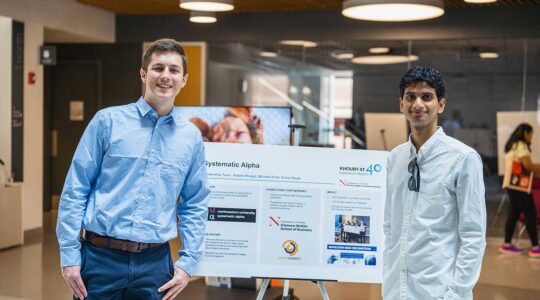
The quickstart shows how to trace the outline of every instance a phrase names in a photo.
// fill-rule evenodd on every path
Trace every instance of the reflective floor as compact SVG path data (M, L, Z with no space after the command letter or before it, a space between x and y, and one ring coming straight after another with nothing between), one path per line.
M56 214L47 212L44 216L44 232L43 237L35 241L31 241L23 246L0 250L0 300L29 299L71 299L70 291L61 276L59 268L59 257L57 245L54 233ZM501 300L540 299L540 259L530 259L525 255L514 257L502 257L497 252L497 248L502 240L499 233L504 220L504 211L499 217L495 218L498 205L498 201L488 201L488 211L492 212L489 217L488 245L479 282L474 291L474 298L482 300L494 299ZM256 291L232 289L234 290L206 287L202 278L195 278L186 289L177 299L202 300L210 299L229 300L255 299ZM380 299L380 285L368 284L336 283L327 283L326 286L331 299L343 300ZM294 290L294 295L303 300L314 299L322 299L318 287L311 282L292 281L291 285ZM279 296L279 289L270 289L264 299L269 300ZM530 244L525 234L520 242L521 247L528 248ZM178 243L172 243L171 248L178 249Z

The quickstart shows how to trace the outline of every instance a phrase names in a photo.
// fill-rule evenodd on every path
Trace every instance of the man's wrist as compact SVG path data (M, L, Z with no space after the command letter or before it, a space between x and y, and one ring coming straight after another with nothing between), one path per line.
M180 259L175 262L174 267L179 269L186 273L191 279L192 276L193 268L191 268L184 262Z

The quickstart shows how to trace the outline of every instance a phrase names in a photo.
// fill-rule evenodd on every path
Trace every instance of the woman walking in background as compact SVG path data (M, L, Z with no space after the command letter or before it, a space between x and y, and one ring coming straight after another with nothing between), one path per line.
M536 223L536 209L534 200L530 192L522 191L515 189L516 185L519 188L522 178L527 182L527 177L519 177L515 175L515 164L519 164L527 170L540 175L540 164L533 163L531 159L531 149L530 147L533 135L533 130L532 126L526 123L521 123L514 131L505 145L506 159L506 169L511 171L506 171L503 186L506 190L509 196L510 202L505 228L505 242L499 247L499 251L503 254L518 255L522 253L522 249L511 243L516 223L521 213L524 213L526 228L531 241L532 247L529 251L530 257L540 257L540 248L538 245L538 237ZM532 183L524 184L527 186Z

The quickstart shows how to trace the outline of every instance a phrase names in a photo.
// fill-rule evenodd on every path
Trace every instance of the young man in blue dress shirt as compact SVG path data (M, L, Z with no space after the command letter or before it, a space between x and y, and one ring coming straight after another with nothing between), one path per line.
M482 163L478 154L471 148L445 134L437 124L439 114L443 112L446 104L445 85L442 75L434 68L417 66L405 73L400 82L400 110L405 116L411 128L410 140L392 150L388 162L388 180L384 224L385 242L383 272L383 296L384 300L403 299L472 299L472 290L479 277L485 245L486 217Z
M188 76L185 52L179 43L171 39L162 39L151 44L144 54L140 74L145 93L136 103L103 109L96 114L87 127L79 143L66 179L60 202L57 226L57 236L60 247L62 274L77 299L174 299L187 284L202 251L207 215L209 192L205 162L205 153L200 131L174 109L174 99L186 83ZM180 231L182 239L182 248L179 252L180 257L176 262L172 262L168 241L175 238Z

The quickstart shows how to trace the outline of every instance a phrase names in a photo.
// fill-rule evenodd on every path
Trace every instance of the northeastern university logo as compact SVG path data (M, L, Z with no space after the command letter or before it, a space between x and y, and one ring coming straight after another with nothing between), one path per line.
M285 240L287 241L283 242L282 247L287 254L291 256L295 256L297 254L298 250L298 245L296 241L292 240Z

